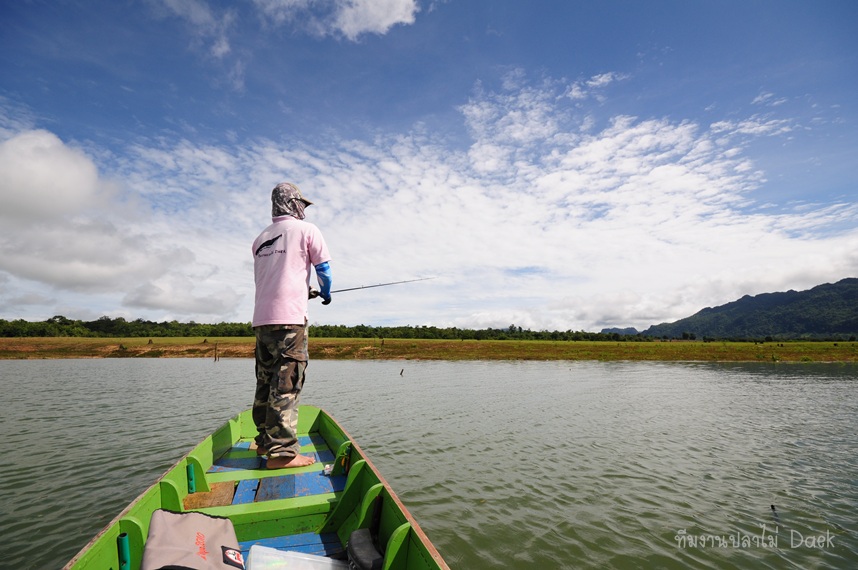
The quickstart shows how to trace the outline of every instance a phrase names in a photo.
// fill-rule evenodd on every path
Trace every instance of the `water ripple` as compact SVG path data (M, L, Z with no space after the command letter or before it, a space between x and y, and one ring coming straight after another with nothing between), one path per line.
M303 401L325 407L357 438L453 568L759 568L858 567L858 448L853 425L858 413L858 370L847 366L767 366L638 363L408 362L406 377L399 376L402 362L319 362L310 366ZM59 568L108 521L198 441L234 413L249 406L253 387L253 361L164 360L144 361L0 361L0 384L6 404L1 429L11 451L0 469L0 494L4 501L0 532L11 556L4 562L15 568ZM28 378L63 377L65 389L36 413L26 393ZM790 543L827 533L833 538L830 548ZM769 537L776 533L777 549L758 544L764 528ZM47 408L54 417L39 416Z

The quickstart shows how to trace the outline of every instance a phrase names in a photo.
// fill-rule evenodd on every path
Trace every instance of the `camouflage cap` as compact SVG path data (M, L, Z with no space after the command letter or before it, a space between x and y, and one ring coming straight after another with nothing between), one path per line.
M272 217L277 217L286 215L290 215L299 219L304 219L304 207L313 204L309 200L305 199L296 185L286 182L276 185L272 191L271 199L272 203Z

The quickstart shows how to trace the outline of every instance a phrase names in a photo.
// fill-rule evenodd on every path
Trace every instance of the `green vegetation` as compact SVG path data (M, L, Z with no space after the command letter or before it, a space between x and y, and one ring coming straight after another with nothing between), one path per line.
M21 320L7 321L0 319L0 337L59 337L122 338L229 337L253 337L254 333L250 323L221 323L217 324L181 323L174 321L158 323L141 319L127 321L121 317L114 319L104 316L94 321L72 320L62 316L55 316L45 321L31 322ZM617 334L591 333L580 331L532 331L511 325L504 329L460 329L455 327L445 328L430 326L411 326L377 327L362 325L350 327L342 325L310 325L310 335L314 337L339 338L399 338L465 340L550 340L561 341L606 340L652 341L642 336L625 336Z
M533 331L512 325L506 328L468 329L461 329L456 327L442 328L431 326L411 326L377 327L362 325L351 327L340 325L311 325L310 330L311 337L339 338L417 339L442 340L497 340L506 341L510 340L545 341L614 341L649 342L653 340L642 336L624 336L617 334L593 333L582 331Z
M0 337L105 337L112 338L129 337L199 337L214 336L229 337L254 336L250 323L221 323L217 324L181 323L174 321L158 323L141 319L129 321L121 317L113 319L105 315L94 321L71 320L63 316L56 316L40 322L30 322L20 319L12 321L0 320Z
M508 341L551 341L570 342L593 341L613 341L627 343L651 343L663 340L702 340L709 342L724 340L740 342L776 342L793 339L839 341L856 341L856 333L840 332L822 333L819 327L814 334L769 334L774 330L782 330L773 325L752 327L744 329L747 334L738 334L736 327L723 325L726 319L719 309L705 309L696 315L674 323L655 326L642 333L632 334L615 329L608 329L599 333L580 331L532 331L513 324L506 328L462 329L455 327L440 328L433 326L381 326L309 325L310 337L353 339L398 339ZM139 319L128 321L121 317L115 319L105 316L93 321L72 320L62 316L55 316L45 321L31 322L20 319L11 321L0 319L0 338L56 337L61 338L185 338L252 338L254 333L250 323L224 323L212 324L168 322L156 322ZM854 325L842 318L836 321L838 331L858 330L858 316ZM757 312L750 315L739 311L741 323L760 322L764 319ZM754 305L743 299L724 306L724 311L736 312L732 305ZM849 307L853 312L858 310L858 287L856 287L856 299ZM831 310L819 313L834 318ZM710 326L710 321L720 323L720 328ZM811 313L815 310L805 306L805 310Z
M833 284L824 284L802 292L791 291L743 297L736 301L714 308L706 308L691 316L675 322L652 326L642 334L659 338L714 339L739 339L778 340L801 339L855 340L858 335L858 278L848 278Z

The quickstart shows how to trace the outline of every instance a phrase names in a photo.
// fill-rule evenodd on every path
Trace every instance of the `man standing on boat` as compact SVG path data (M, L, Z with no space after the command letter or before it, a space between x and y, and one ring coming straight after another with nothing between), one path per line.
M269 469L299 467L314 464L314 457L300 455L297 434L298 402L305 378L305 370L308 362L307 327L308 294L312 265L315 270L324 306L331 302L331 285L330 256L322 234L314 224L304 221L304 209L313 203L304 198L295 184L281 182L272 191L272 222L253 242L255 286L255 305L252 325L256 335L256 389L252 414L259 433L256 438L257 454L268 456L267 465Z

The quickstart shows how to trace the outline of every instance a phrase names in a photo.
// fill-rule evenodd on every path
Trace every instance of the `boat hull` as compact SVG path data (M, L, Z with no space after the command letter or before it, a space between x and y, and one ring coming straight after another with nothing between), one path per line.
M235 416L199 444L138 497L85 546L64 568L68 570L112 569L136 570L140 567L151 515L158 508L180 513L192 511L229 518L232 522L245 559L252 545L336 558L344 558L349 538L354 531L370 528L384 557L384 568L392 570L428 570L449 568L426 535L363 451L333 418L316 406L300 406L298 429L302 455L315 455L317 462L312 466L290 469L265 469L265 458L257 455L253 442L257 432L249 409Z

